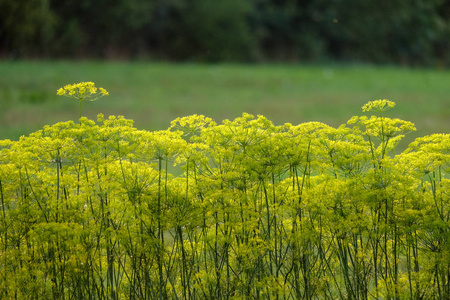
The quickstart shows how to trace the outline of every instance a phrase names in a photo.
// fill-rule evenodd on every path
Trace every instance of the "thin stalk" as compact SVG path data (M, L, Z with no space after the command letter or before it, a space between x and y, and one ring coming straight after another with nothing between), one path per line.
M183 290L183 298L186 299L191 299L191 292L189 279L188 274L187 261L186 252L184 246L184 241L183 236L182 229L180 225L178 225L177 228L182 255L182 266L181 279ZM186 185L185 200L186 202L190 199L188 199L189 191L189 160L188 158L186 165L187 168L186 173ZM167 169L167 164L166 166L166 171ZM187 294L186 292L187 289Z
M267 190L265 185L264 180L262 180L262 184L264 195L266 209L267 229L267 235L266 239L267 241L271 241L271 226L270 213L269 198ZM269 270L271 275L273 275L272 262L272 249L269 249Z
M280 266L281 264L282 248L281 237L280 235L280 240L278 240L278 235L276 207L276 200L275 179L275 175L273 171L273 169L271 173L272 187L272 191L274 214L273 218L274 226L274 250L275 276L278 280ZM278 291L277 289L275 296L277 300L279 298ZM278 253L278 248L279 250L280 253Z
M186 260L187 260L186 256L186 252L184 247L184 243L182 229L180 225L176 226L176 230L178 238L178 242L180 246L181 252L181 263L182 261L181 269L181 273L180 275L181 279L181 283L183 291L183 299L190 299L190 288L188 293L187 291L188 287L187 280L187 267Z
M165 294L163 289L164 283L163 277L162 254L163 249L164 245L164 234L161 225L161 218L162 214L161 207L161 183L162 161L161 156L158 160L158 185L157 208L157 233L159 241L159 245L157 247L157 260L159 279L159 299L163 299Z
M8 232L7 227L8 229L7 223L5 207L4 193L3 190L2 180L0 178L0 196L2 208L3 221L4 223L3 225L5 229L4 232L4 242L3 249L4 264L3 268L4 272L3 273L4 275L3 282L7 282L7 277L8 271L7 265L8 267L8 263L7 259L8 255L6 255L8 246ZM3 293L3 288L2 290L2 295Z
M58 222L59 218L59 209L60 191L60 173L61 161L59 149L57 151L57 156L55 160L56 166L57 178L56 197L56 206L55 221Z
M413 295L412 280L412 272L411 253L411 241L408 241L407 244L406 258L407 262L408 283L409 285L409 298L412 299L413 299Z
M30 176L29 176L27 167L25 165L25 172L27 181L32 194L34 197L38 206L42 212L47 223L49 222L49 217L48 217L46 212L42 206L34 190L30 180ZM22 180L20 180L20 192L23 201L25 201L27 198L25 193L26 187L22 182ZM19 169L19 175L21 179L22 177L21 172Z

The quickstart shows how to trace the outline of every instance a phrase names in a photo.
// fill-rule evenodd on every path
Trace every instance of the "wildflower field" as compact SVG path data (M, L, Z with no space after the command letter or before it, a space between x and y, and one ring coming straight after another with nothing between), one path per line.
M148 131L135 128L132 121L120 116L105 117L100 113L95 121L81 116L79 122L69 121L47 126L16 141L0 140L0 299L448 299L450 290L450 134L433 134L417 138L403 151L396 153L395 149L403 137L416 129L412 122L386 117L386 110L394 109L395 103L388 100L370 101L362 107L363 115L353 117L345 124L335 127L319 122L276 125L262 115L256 116L245 113L240 117L218 123L202 114L176 118L166 130ZM107 95L107 91L87 84L69 85L57 91L59 95L73 97L81 102Z

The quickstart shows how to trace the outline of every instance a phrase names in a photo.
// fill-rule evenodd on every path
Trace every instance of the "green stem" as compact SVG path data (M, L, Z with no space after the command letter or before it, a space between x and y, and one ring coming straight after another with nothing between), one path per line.
M8 262L7 259L8 255L6 255L8 246L8 230L5 230L4 233L3 254L4 252L4 263L3 267L5 271L4 274L4 279L3 277L4 282L8 282L6 277L8 272L6 271ZM3 190L2 182L0 179L0 196L2 208L3 218L4 222L3 227L4 225L6 229L7 227L7 222L6 217L5 206ZM1 295L3 296L3 290L2 293Z

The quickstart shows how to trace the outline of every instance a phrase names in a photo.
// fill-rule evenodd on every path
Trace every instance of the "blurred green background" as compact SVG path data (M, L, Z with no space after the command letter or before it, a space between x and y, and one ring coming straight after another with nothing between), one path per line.
M313 61L336 60L417 65L434 65L445 66L449 63L450 27L450 1L442 0L269 0L45 0L0 0L0 53L3 57L20 58L26 57L69 58L146 58L182 61L242 61L249 62L272 61Z
M288 122L296 124L308 121L320 121L336 127L345 122L352 116L361 114L361 106L368 101L383 98L397 102L397 106L390 115L414 122L419 132L408 135L407 142L418 136L440 132L448 133L450 126L450 74L447 70L450 60L450 0L393 0L389 1L359 0L158 0L0 0L0 139L15 139L55 122L78 119L78 107L74 100L56 96L56 90L61 86L82 81L93 81L110 92L110 96L83 105L83 115L93 119L98 113L121 115L134 120L137 128L150 130L166 129L174 118L191 114L203 114L220 122L226 118L233 119L245 112L264 115L278 125Z

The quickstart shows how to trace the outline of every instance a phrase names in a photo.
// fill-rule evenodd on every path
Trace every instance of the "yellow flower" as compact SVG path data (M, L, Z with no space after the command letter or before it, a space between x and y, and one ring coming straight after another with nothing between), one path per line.
M378 100L370 101L363 106L362 105L362 110L363 112L374 111L380 112L388 110L391 108L393 108L395 106L395 102L390 101L386 99L382 99Z
M57 95L64 96L78 100L80 104L79 113L81 119L81 101L87 100L88 101L94 101L100 98L110 94L103 88L96 89L94 82L81 82L76 84L69 84L57 90Z
M57 95L71 97L76 99L80 101L86 100L90 101L94 101L100 98L110 94L103 88L96 89L94 82L79 82L81 83L67 85L57 90Z
M101 93L106 96L107 95L109 95L109 93L103 88L99 88Z
M61 96L65 94L67 92L62 88L61 88L57 90L57 95Z

